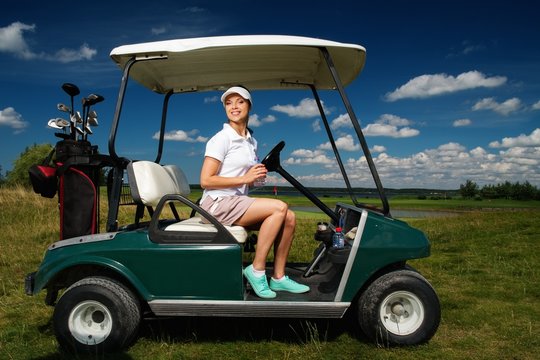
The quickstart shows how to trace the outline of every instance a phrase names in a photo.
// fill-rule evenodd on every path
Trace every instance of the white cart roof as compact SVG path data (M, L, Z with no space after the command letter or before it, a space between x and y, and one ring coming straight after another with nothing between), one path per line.
M222 90L228 86L240 84L252 89L275 89L300 87L294 83L313 84L318 89L331 89L336 87L324 58L319 48L323 47L328 49L343 85L347 85L355 79L361 71L365 62L365 50L362 46L306 37L266 35L252 35L250 36L230 36L182 39L126 45L113 49L109 55L122 69L130 58L153 60L137 62L131 69L130 76L144 86L158 93L193 91Z

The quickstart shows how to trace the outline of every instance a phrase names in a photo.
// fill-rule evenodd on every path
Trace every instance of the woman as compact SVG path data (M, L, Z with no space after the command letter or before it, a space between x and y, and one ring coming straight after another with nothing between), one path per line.
M256 180L265 179L267 172L265 166L257 162L257 143L247 126L251 107L253 103L249 91L241 86L235 86L228 89L221 97L228 120L223 129L208 141L200 178L201 185L204 190L200 205L225 225L236 225L259 229L257 246L253 263L244 269L243 273L258 296L264 298L276 298L276 291L286 291L294 293L303 293L309 291L309 287L298 283L288 278L285 274L286 261L292 242L296 223L295 214L289 210L287 204L277 199L255 198L247 197L248 189ZM269 285L265 273L266 259L273 244L274 248L274 271Z

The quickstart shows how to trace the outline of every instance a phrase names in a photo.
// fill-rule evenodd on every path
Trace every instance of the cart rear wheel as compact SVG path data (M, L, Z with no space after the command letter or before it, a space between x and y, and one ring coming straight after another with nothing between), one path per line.
M374 281L359 298L358 305L359 323L364 333L375 342L390 345L414 345L429 341L436 331L440 321L440 303L434 290L427 280L417 273L409 270L399 270L384 275Z
M129 345L136 334L141 317L139 303L131 291L121 284L111 279L99 277L91 277L80 280L67 289L56 306L53 316L53 323L56 336L61 347L71 352L86 352L97 353L118 351Z

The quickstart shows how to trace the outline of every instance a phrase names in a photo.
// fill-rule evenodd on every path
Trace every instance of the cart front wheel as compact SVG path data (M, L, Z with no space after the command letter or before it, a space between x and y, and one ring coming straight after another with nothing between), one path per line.
M378 343L390 345L413 345L427 342L436 333L440 320L440 303L434 290L427 280L417 273L409 270L399 270L384 275L374 281L359 298L358 305L359 322L363 331L369 338Z
M118 351L129 345L136 334L141 317L139 303L130 290L121 284L111 279L99 277L91 277L80 280L67 289L56 306L53 316L55 334L61 347L71 352L104 353Z

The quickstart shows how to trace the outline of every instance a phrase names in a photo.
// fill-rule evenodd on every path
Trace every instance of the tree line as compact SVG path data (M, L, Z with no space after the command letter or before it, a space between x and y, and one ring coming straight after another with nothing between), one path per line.
M522 183L518 182L512 183L508 181L494 185L492 184L485 185L480 188L473 180L467 180L465 184L460 184L460 195L466 199L499 199L522 200L540 200L540 192L538 188L527 181Z

